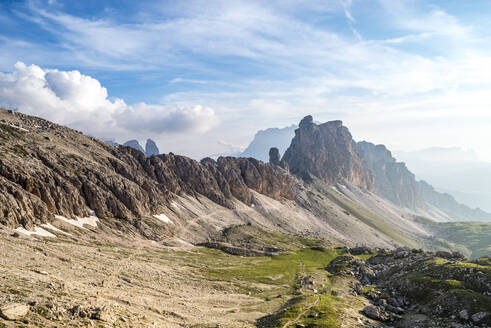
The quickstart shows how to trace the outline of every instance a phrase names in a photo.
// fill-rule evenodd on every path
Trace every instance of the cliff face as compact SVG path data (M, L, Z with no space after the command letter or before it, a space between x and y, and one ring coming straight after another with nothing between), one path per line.
M417 181L414 174L408 169L404 163L397 162L388 149L383 145L375 145L365 141L356 143L356 150L365 161L369 167L373 174L375 191L377 194L399 206L407 207L414 210L419 208L424 210L428 203L434 206L441 210L454 220L481 220L490 218L491 214L485 212L479 209L472 209L467 206L460 204L450 195L438 192L430 185L424 181Z
M297 180L279 167L252 159L238 158L219 158L217 162L207 158L200 163L187 157L170 154L147 157L141 152L132 148L122 146L118 148L65 127L54 124L45 120L0 109L0 223L12 227L22 226L29 227L52 220L55 214L67 217L89 216L89 208L94 210L99 217L113 217L134 221L146 215L158 214L175 195L183 193L194 194L199 193L226 207L233 207L232 196L248 204L253 200L249 188L274 198L293 198Z
M355 149L354 142L348 129L342 125L342 121L332 121L318 125L313 123L312 116L307 116L301 121L290 146L285 153L282 160L286 162L291 172L307 180L313 175L321 179L330 184L346 181L358 186L369 190L373 188L373 177L368 167L362 158L358 154Z
M414 175L406 167L404 163L396 162L391 153L384 145L375 145L365 141L356 143L356 150L365 161L372 172L374 177L374 186L377 194L389 200L395 204L400 206L404 206L413 209L417 207L423 206L422 196Z

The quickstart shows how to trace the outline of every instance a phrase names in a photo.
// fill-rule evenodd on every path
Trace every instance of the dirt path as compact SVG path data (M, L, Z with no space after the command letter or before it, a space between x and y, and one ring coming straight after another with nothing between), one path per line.
M318 294L314 296L316 296L316 300L313 302L301 312L298 315L294 320L291 320L286 323L285 324L282 328L286 328L293 324L296 324L300 318L306 314L312 307L318 304L320 300L320 296Z

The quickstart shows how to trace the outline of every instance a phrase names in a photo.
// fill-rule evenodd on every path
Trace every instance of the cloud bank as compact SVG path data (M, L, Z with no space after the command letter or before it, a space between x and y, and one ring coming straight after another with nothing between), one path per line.
M98 80L77 71L62 71L55 69L44 69L35 65L26 66L23 62L17 62L12 73L0 73L0 105L7 108L13 108L27 114L39 116L55 122L75 128L94 136L108 138L130 138L134 136L148 136L189 133L202 133L207 131L217 124L218 119L213 109L197 105L193 106L151 105L144 103L129 105L122 99L109 97L107 90Z

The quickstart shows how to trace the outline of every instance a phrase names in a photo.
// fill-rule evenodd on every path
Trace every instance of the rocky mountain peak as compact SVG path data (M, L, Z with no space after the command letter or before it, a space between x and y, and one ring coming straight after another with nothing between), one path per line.
M313 123L313 117L311 115L307 115L300 121L299 126L300 129L310 128Z
M154 155L158 155L160 153L159 149L156 144L152 139L147 139L145 149L145 153L147 157Z
M285 153L282 160L288 165L291 172L301 177L305 180L309 180L314 176L319 178L330 184L340 183L346 181L366 189L372 189L373 185L373 177L368 167L362 158L358 154L355 149L354 142L348 129L342 125L341 121L331 121L319 125L314 123L311 114L302 119L292 141L290 146Z
M137 150L141 151L143 153L145 152L143 148L138 141L139 140L133 139L124 143L123 145L127 147L130 147Z

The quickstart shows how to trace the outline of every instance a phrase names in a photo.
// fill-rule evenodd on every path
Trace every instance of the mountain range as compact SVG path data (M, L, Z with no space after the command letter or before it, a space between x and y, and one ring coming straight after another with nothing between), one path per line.
M477 156L471 151L466 152L456 148L432 148L415 152L395 151L395 156L383 145L376 145L366 141L356 142L356 149L370 167L371 172L375 179L378 194L396 204L417 211L422 208L436 218L440 220L468 220L489 221L490 215L482 209L489 208L491 191L489 187L491 183L487 178L491 175L491 164L477 161ZM276 147L282 154L286 151L294 136L297 125L283 128L271 128L257 132L250 144L240 156L251 157L265 161L270 147ZM412 168L416 174L409 170L406 163ZM426 179L417 181L416 177Z
M458 201L473 207L478 207L486 211L491 211L491 163L481 161L473 151L456 148L435 147L416 151L396 151L395 156L406 163L417 176L432 184L439 191L448 193L455 197Z
M269 162L247 157L205 158L199 161L175 154L150 154L153 144L147 141L147 152L124 145L116 146L40 118L0 109L0 252L2 276L0 291L0 324L79 326L107 325L133 327L178 326L285 327L292 325L330 327L376 327L383 323L405 327L448 327L460 324L487 326L490 322L491 263L487 257L491 253L489 223L454 221L491 218L488 213L459 204L450 196L438 192L426 183L416 180L403 163L398 163L385 146L355 141L341 120L317 124L310 115L302 119L283 155L276 146L268 150Z
M307 231L333 239L375 245L390 245L397 241L411 244L428 233L410 218L414 216L423 216L433 221L490 219L491 215L456 203L450 196L436 192L427 183L415 181L414 176L400 163L396 163L384 146L375 146L366 142L356 143L346 127L339 120L316 125L310 115L303 119L281 161L286 164L286 168L251 158L220 157L216 161L209 158L198 161L170 153L147 157L142 151L126 146L115 147L81 133L38 118L2 110L2 156L0 170L3 193L1 200L3 214L0 223L13 228L20 226L31 228L54 220L57 215L71 218L89 216L91 209L100 218L117 218L121 224L138 229L141 233L155 236L159 233L149 230L144 218L164 214L178 221L194 217L200 221L198 231L186 231L190 242L203 241L213 237L208 227L256 220L264 226L277 230L294 232ZM211 204L199 210L179 212L172 204L177 201L185 202L181 209L196 201ZM345 200L369 210L371 219L345 207ZM285 210L271 211L273 204ZM212 212L211 208L220 215L220 223ZM345 222L352 222L350 228L344 227ZM380 235L383 226L390 227ZM210 218L203 221L203 215Z

